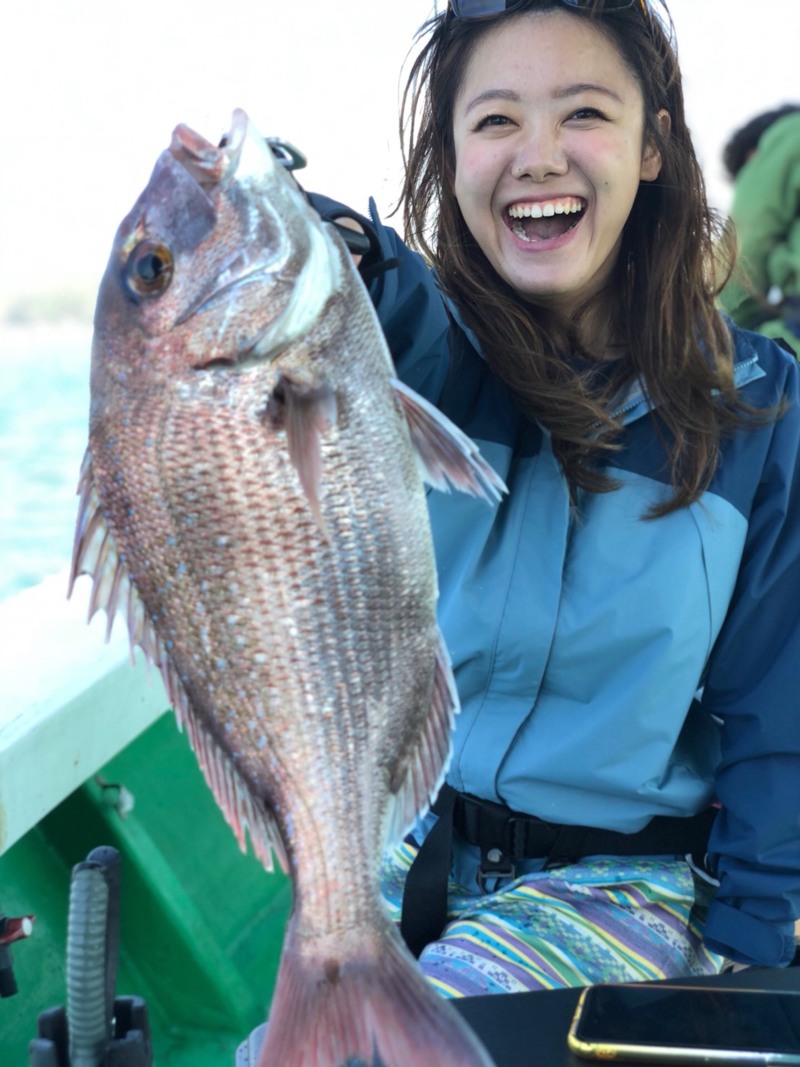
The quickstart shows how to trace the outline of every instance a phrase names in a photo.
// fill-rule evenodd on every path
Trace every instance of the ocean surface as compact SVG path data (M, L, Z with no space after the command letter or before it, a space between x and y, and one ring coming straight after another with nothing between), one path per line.
M78 501L76 490L88 433L89 381L91 326L70 325L0 326L0 601L69 567Z

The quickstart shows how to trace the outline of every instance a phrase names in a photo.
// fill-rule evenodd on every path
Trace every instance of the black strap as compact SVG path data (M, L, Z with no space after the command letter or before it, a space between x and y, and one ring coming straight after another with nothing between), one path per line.
M461 838L469 844L480 847L483 854L496 850L512 860L527 858L547 858L547 867L576 861L587 856L605 854L618 856L672 854L704 854L716 809L710 808L690 817L655 816L639 832L625 833L592 827L550 823L533 816L515 812L503 805L459 792L453 810L454 827Z
M415 957L419 957L425 945L437 939L446 924L447 914L447 889L452 856L453 811L457 794L455 790L445 783L442 787L431 810L440 817L423 842L406 878L403 894L400 931L407 945Z
M458 792L445 783L431 809L440 817L425 839L408 873L404 887L401 920L401 934L414 955L418 957L425 946L439 937L447 920L447 886L452 860L452 837L454 829L465 842L480 848L482 858L478 878L480 888L486 891L490 884L515 877L515 862L524 858L546 859L546 867L562 865L593 855L695 855L701 866L717 809L709 808L691 817L656 816L640 831L628 834L591 827L549 823L534 816L516 812L503 805Z

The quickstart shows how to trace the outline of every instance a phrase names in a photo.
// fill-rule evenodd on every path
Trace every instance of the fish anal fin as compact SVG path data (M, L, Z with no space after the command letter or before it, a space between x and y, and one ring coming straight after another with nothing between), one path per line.
M288 874L289 866L285 848L276 822L269 807L252 792L228 754L193 712L187 698L176 691L178 686L183 693L183 688L177 677L167 681L166 674L175 673L168 668L164 678L177 716L184 723L188 739L197 759L201 771L225 819L231 828L242 852L247 853L246 831L250 838L254 853L268 872L274 871L273 855L277 857L281 869Z
M418 458L424 480L437 489L448 491L452 487L494 503L507 491L505 483L481 455L477 445L439 410L397 379L393 379L392 383L407 423L412 443Z

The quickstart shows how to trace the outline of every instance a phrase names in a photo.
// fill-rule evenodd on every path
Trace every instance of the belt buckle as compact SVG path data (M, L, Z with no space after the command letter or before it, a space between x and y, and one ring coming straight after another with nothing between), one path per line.
M477 874L477 883L482 893L487 893L497 891L497 885L490 891L486 885L489 880L499 881L515 879L515 866L511 858L505 855L500 848L491 848L482 856L480 865Z

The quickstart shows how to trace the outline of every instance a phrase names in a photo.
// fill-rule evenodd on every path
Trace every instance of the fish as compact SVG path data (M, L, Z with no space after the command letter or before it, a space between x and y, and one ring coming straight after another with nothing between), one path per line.
M431 988L390 918L380 895L380 858L428 808L446 773L458 700L452 669L436 619L437 583L425 488L465 491L496 507L507 489L469 437L399 380L367 290L340 235L312 209L303 191L241 108L234 110L229 132L216 144L182 123L158 158L146 188L119 226L97 296L92 345L88 447L82 464L69 596L79 576L90 576L89 617L105 609L108 639L116 615L126 618L130 641L160 673L178 723L185 730L209 786L243 850L248 842L269 871L275 858L291 878L293 893L259 1064L264 1067L492 1067L489 1053L450 1003Z

